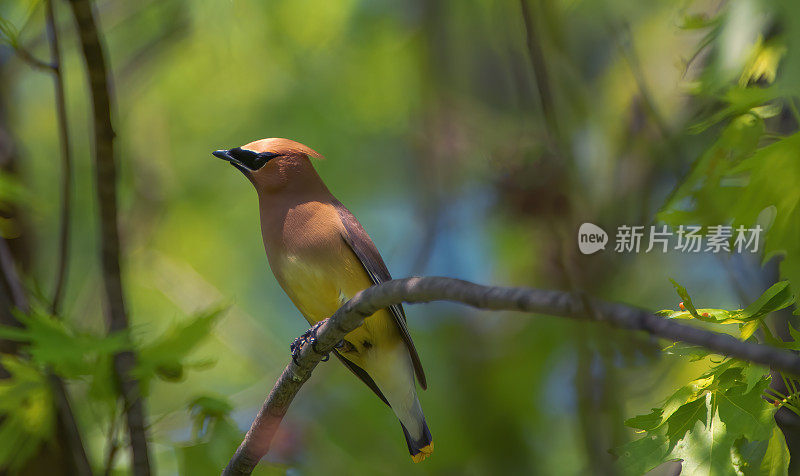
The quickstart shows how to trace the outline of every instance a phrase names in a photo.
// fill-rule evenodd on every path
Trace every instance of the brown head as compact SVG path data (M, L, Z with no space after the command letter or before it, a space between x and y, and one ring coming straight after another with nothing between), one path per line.
M226 150L216 150L213 155L229 162L240 171L252 182L259 194L266 193L274 193L288 188L298 189L313 185L317 186L322 183L310 162L310 158L323 158L319 153L300 143L292 140L280 138L268 138L255 141L242 146Z

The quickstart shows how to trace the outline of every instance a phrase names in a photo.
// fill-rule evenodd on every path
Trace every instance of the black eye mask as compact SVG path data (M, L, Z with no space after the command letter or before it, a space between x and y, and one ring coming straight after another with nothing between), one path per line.
M267 152L259 153L238 147L227 150L220 150L213 152L213 155L229 162L241 170L243 168L250 171L255 171L263 167L271 159L280 155L275 153Z

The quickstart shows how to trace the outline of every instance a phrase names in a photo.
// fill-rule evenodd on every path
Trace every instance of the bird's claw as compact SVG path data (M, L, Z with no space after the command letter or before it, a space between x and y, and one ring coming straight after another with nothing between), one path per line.
M317 341L316 336L317 329L322 325L322 321L313 326L293 341L290 345L290 349L293 362L297 365L299 365L297 358L302 348L306 343L310 344L315 353L323 354L316 349L316 345ZM325 362L329 360L330 356L329 354L325 354L321 361Z

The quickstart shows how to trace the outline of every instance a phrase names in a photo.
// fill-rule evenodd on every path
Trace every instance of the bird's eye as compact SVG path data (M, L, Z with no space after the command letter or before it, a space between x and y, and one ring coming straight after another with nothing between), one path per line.
M229 153L231 157L244 163L250 162L252 156L256 154L254 152L237 147L229 150Z
M261 168L271 159L279 155L271 152L266 152L258 153L254 151L237 147L226 151L229 158L250 170L255 171Z
M259 169L265 165L268 160L268 158L263 156L262 154L258 154L253 160L252 165L253 163L253 169L255 170Z

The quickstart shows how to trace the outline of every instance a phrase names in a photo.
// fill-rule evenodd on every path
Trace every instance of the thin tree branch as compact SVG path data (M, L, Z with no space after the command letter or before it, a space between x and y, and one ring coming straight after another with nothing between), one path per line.
M605 302L574 294L558 291L478 285L467 281L442 277L417 277L388 281L361 291L321 324L316 333L315 346L305 345L300 349L296 364L290 360L264 403L240 446L223 472L225 476L251 474L259 460L268 452L272 438L293 399L320 360L331 351L344 336L362 324L365 318L379 310L394 304L431 302L440 300L463 303L480 309L516 311L565 317L581 320L602 322L616 328L646 332L660 338L699 345L719 354L753 362L795 374L800 374L800 356L785 350L738 340L731 336L694 327L656 316L645 310L625 304Z
M521 11L524 23L526 36L526 43L528 48L531 65L533 69L540 102L547 127L551 136L551 140L560 147L562 139L556 115L556 111L545 59L538 30L529 5L527 0L520 0Z
M113 470L114 462L116 454L119 448L119 442L117 438L117 422L118 418L116 408L112 415L107 440L110 443L106 455L103 476L110 476Z
M105 53L95 19L91 0L69 0L79 35L89 81L93 110L97 200L100 214L101 265L106 298L106 309L110 332L125 331L129 326L123 291L120 264L120 249L117 214L116 169L114 153L114 134L111 118L111 97L108 69L106 65ZM131 350L114 355L114 366L126 413L127 424L132 453L132 471L135 476L149 475L151 471L145 427L144 405L140 394L138 381L130 375L137 359Z
M87 457L79 429L70 405L69 396L65 385L62 379L48 370L47 378L52 388L61 439L70 455L72 466L70 473L82 476L92 476L91 466ZM21 312L30 312L30 305L16 270L8 245L4 238L0 235L0 272L7 285L11 290L13 303Z
M630 26L626 21L618 25L609 25L613 35L617 41L620 49L628 65L636 83L646 111L661 137L666 140L670 139L672 135L666 122L663 118L658 109L648 86L640 60L633 43L632 33L630 30Z
M42 70L48 72L52 72L56 69L55 65L41 60L35 56L23 46L13 42L10 45L14 50L19 58L33 68Z
M25 48L16 42L10 44L20 58L31 66L53 75L55 95L56 112L61 150L61 198L60 225L54 289L50 312L54 315L58 314L61 302L68 259L71 197L72 163L70 142L63 77L61 65L61 56L56 18L52 0L46 0L46 29L50 50L50 64L38 59Z
M72 163L70 139L68 128L68 121L61 63L62 63L58 34L58 25L55 15L53 0L46 0L46 21L51 53L51 63L54 67L52 71L54 80L56 110L61 148L61 201L58 255L56 266L56 275L51 306L51 314L55 315L59 314L68 263L72 173Z

